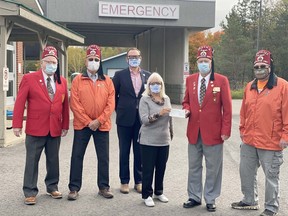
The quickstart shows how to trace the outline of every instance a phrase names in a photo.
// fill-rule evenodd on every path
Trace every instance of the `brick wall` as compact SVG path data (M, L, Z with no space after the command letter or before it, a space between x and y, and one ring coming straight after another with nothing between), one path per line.
M21 82L24 72L23 70L24 66L23 55L23 42L16 42L16 75L17 89L16 91L18 92L20 82Z

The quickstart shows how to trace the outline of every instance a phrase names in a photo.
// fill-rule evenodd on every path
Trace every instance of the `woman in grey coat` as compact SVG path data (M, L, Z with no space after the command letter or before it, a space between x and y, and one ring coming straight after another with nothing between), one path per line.
M139 115L142 122L142 125L139 132L139 142L141 146L142 162L142 197L144 200L146 206L151 207L155 206L153 199L152 200L153 190L152 185L154 172L155 170L154 191L154 197L162 202L168 202L168 198L163 193L163 180L169 153L169 143L171 140L173 135L172 128L172 120L169 115L171 108L170 98L165 93L164 83L162 77L157 73L152 73L147 82L147 87L142 96L139 106Z

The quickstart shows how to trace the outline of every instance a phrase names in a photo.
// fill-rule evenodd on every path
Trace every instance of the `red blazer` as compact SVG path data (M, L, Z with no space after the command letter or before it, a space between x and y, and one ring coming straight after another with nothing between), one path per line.
M69 111L68 96L67 83L65 79L61 76L61 85L55 82L56 86L56 92L53 101L49 97L44 78L43 79L42 69L34 73L25 74L20 84L19 90L16 101L14 106L13 117L13 122L12 124L13 128L22 128L23 120L23 115L26 103L27 101L27 111L26 128L25 133L34 136L46 136L50 132L51 136L54 137L61 136L62 129L69 130Z
M201 108L198 100L198 81L199 73L188 76L186 80L186 89L184 99L182 103L184 109L190 110L190 114L188 122L187 133L188 140L190 144L196 144L197 142L199 131L200 129L203 143L209 145L222 144L223 140L221 139L221 135L225 135L230 136L231 132L232 110L232 103L229 83L227 77L216 73L214 75L215 79L214 81L210 80L208 85L204 99Z

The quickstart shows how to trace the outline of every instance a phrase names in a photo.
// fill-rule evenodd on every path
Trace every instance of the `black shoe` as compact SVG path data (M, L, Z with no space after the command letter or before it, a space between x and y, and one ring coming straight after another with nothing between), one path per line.
M201 202L198 202L193 199L189 198L191 199L188 199L188 202L187 200L184 204L183 202L183 207L186 208L193 208L193 207L201 205Z
M206 204L207 211L211 212L215 212L216 210L216 205L214 204Z
M276 213L271 211L267 209L266 209L259 215L262 216L275 216L278 214Z
M231 206L233 209L246 210L257 210L261 207L260 206L259 204L251 205L245 203L241 201L239 202L235 202L231 204Z

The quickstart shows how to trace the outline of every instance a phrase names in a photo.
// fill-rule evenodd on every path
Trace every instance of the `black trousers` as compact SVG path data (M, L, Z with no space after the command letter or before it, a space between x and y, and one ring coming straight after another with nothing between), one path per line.
M37 180L38 182L38 167L41 154L44 148L45 149L46 161L46 169L47 173L45 179L46 188L47 192L58 191L59 173L59 152L61 137L51 137L49 133L49 135L41 137L37 136L26 135L25 143L26 149L26 162L25 166L24 177L23 190L25 197L36 196L38 193Z
M100 130L93 131L87 127L81 130L74 130L74 136L72 152L71 160L70 173L70 181L68 186L71 191L80 191L82 184L83 162L85 152L91 136L93 137L98 163L97 184L99 189L109 188L109 131L98 131Z
M155 171L154 189L154 193L155 195L159 195L163 194L163 184L164 176L166 168L166 164L168 160L169 152L169 146L165 146L161 147L153 146L141 145L142 163L143 172L142 175L142 198L145 199L149 197L150 195L152 198L153 192L152 186L154 171Z
M125 127L117 125L117 131L119 142L119 158L120 162L119 173L121 184L128 184L130 180L130 171L129 166L130 162L129 161L130 157L131 141L133 144L133 152L134 156L133 167L134 180L135 184L138 184L142 182L142 167L141 160L140 145L137 140L138 140L138 136L141 125L138 112L137 111L137 115L136 120L133 126L129 127Z

